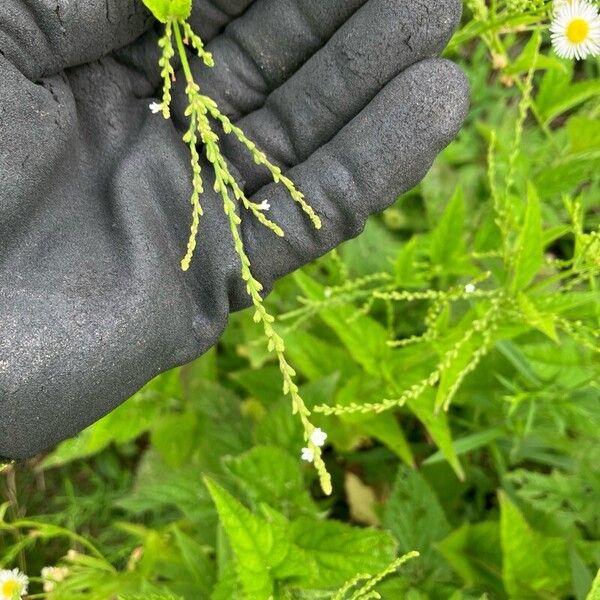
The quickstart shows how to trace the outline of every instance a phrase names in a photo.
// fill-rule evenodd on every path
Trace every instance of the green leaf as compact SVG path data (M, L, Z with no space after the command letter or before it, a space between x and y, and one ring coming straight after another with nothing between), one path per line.
M424 285L424 281L419 275L418 270L416 266L417 262L417 243L421 239L415 236L403 245L394 262L394 272L396 284L400 287L407 287Z
M481 333L474 331L472 324L476 316L473 311L461 324L453 328L448 338L437 344L440 354L440 358L451 349L455 349L456 355L442 371L436 395L435 408L436 412L448 407L452 400L451 395L455 387L462 377L464 377L463 373L472 363L475 359L475 353L483 346L484 342ZM472 336L465 342L459 345L460 341L467 335L472 330Z
M518 303L522 313L527 323L532 327L540 331L552 340L558 343L559 341L555 323L555 315L551 313L545 313L540 311L535 304L533 299L522 293L518 294Z
M362 315L356 319L352 319L355 313L355 308L350 305L342 305L320 311L319 315L323 320L337 335L350 354L353 361L361 365L366 372L372 375L380 375L388 363L391 350L387 345L387 331L378 321L367 316ZM324 287L304 274L300 272L293 275L306 295L312 299L323 299L325 291Z
M515 251L514 271L512 285L513 291L522 290L528 286L543 265L543 251L541 213L539 196L533 184L529 183L528 190L528 202L524 220Z
M333 373L338 372L347 376L357 371L357 366L348 360L348 354L344 349L310 333L302 331L292 331L286 334L286 344L290 358L296 369L310 380L314 380L329 376Z
M600 570L599 570L593 583L590 591L588 595L586 600L600 600Z
M564 193L568 193L579 186L587 184L593 174L597 173L600 168L600 157L592 155L590 157L582 156L570 156L538 172L533 180L535 186L543 197L547 197Z
M294 569L298 564L298 560L289 560L295 553L289 539L279 526L253 514L224 489L212 480L205 478L205 483L214 502L236 558L236 570L245 594L249 600L270 598L274 592L276 579L283 578L289 579L296 575L306 575L297 568L294 574Z
M454 441L454 449L458 457L487 446L490 443L503 436L505 431L498 427L481 431L461 438ZM438 451L426 459L422 464L427 465L443 462L445 458L442 452Z
M550 595L561 597L567 595L571 587L569 558L564 538L547 537L532 529L519 510L504 493L500 493L500 501L501 513L500 526L503 555L503 578L506 589L510 596L524 600L546 598Z
M354 239L347 242L341 247L340 251L352 277L359 277L382 271L387 271L398 253L400 246L397 238L377 220L369 219L361 235Z
M181 467L192 452L197 443L198 435L198 427L196 413L189 411L182 413L174 413L165 415L155 421L151 434L151 442L169 467L175 469Z
M408 406L410 409L424 425L435 443L441 451L459 479L464 480L465 474L455 450L447 412L443 410L437 414L435 412L435 391L432 389L427 389L419 398L408 400Z
M145 5L159 21L166 23L171 18L183 20L186 20L190 17L192 9L192 0L142 0Z
M577 115L569 119L567 126L571 153L579 153L600 150L600 120L591 118L583 116Z
M214 586L215 564L209 557L207 552L207 548L202 546L196 540L185 533L177 527L173 527L173 531L176 544L179 549L191 583L198 594L202 597L209 597Z
M210 597L213 600L244 600L244 597L234 564L230 562L223 571Z
M316 515L317 509L305 488L299 457L295 458L280 448L265 446L257 446L241 456L225 458L225 465L228 472L232 474L254 507L258 508L262 502L275 508L289 518L293 518L302 514L311 514Z
M585 562L577 550L574 544L571 544L569 548L569 556L571 568L572 584L574 594L577 600L586 600L588 591L593 583L593 574L588 568Z
M281 372L277 366L266 366L260 369L246 369L234 372L230 376L235 382L242 386L247 393L253 398L267 406L275 404L282 396L282 391ZM286 337L286 341L289 345L289 341Z
M219 473L222 469L222 457L228 455L237 455L247 450L251 446L250 421L249 417L241 412L241 399L229 390L222 386L205 382L196 391L199 405L198 428L198 438L196 444L196 454L199 458L202 470L206 473Z
M436 495L421 473L400 465L395 483L384 513L384 525L394 534L400 545L400 552L419 551L423 557L423 562L428 565L432 560L433 544L443 538L451 531L445 514Z
M354 425L359 432L363 432L383 443L407 464L414 467L415 461L410 446L398 421L396 416L392 411L379 414L355 414L343 415L339 417L342 422ZM368 379L360 375L358 375L348 380L335 398L335 405L348 406L359 398L365 402L379 402L385 395L385 387L380 381L373 378Z
M486 521L474 524L466 523L435 545L444 558L461 577L469 587L478 587L492 592L499 597L505 597L506 593L502 583L502 554L500 542L500 528L498 522Z
M462 261L466 255L466 249L464 237L465 209L464 194L462 188L458 187L436 228L431 232L431 243L430 254L433 265L443 274L455 273L456 265Z
M414 467L415 463L411 448L401 427L396 416L393 412L387 412L372 416L371 418L366 418L358 424L359 428L388 447L395 454L409 466Z
M305 551L314 568L314 574L306 586L324 589L339 587L358 573L376 573L385 569L395 558L397 545L389 533L367 528L356 528L337 521L317 521L306 518L301 518L291 523L290 534L293 543Z
M119 507L134 515L149 513L173 512L174 508L196 526L201 533L202 543L213 543L216 516L214 507L204 485L198 468L194 465L187 465L175 470L169 469L156 451L151 450L145 453L138 467L133 488L128 494L116 503Z
M505 75L515 75L528 72L535 63L537 70L550 69L557 69L564 71L563 63L555 57L549 57L539 53L541 32L536 29L520 55L517 59L504 70Z
M564 87L562 90L557 90L553 95L544 98L545 102L541 104L538 96L538 106L542 117L547 124L563 113L572 109L584 102L600 95L600 80L595 79L576 82Z

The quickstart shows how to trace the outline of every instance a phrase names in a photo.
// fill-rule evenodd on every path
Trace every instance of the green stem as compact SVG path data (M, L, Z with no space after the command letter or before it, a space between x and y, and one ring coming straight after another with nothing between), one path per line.
M174 19L173 22L173 29L175 34L176 42L183 70L188 84L194 83L194 79L188 59L186 50L181 33L180 25L178 21Z

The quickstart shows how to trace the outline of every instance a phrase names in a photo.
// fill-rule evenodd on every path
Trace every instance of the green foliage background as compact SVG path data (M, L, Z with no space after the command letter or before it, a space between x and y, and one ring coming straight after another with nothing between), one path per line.
M192 365L162 375L109 416L49 455L5 470L1 477L0 568L19 567L31 577L33 596L52 600L297 599L412 599L533 599L600 598L600 581L591 589L600 564L600 308L598 287L600 267L600 61L574 64L555 58L543 27L549 6L543 2L472 0L446 55L460 62L472 82L473 108L461 136L445 151L423 183L369 223L363 236L279 283L268 304L281 317L279 326L316 423L330 435L324 456L335 486L332 498L322 496L310 465L301 464L302 429L281 395L280 376L260 332L247 313L234 316L219 346ZM45 565L66 565L70 575L44 594L38 573ZM400 566L394 561L412 550L421 553Z

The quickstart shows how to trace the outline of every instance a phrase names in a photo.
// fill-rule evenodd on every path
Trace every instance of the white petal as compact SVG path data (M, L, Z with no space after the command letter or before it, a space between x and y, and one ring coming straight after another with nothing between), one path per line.
M310 448L304 447L306 448L302 448L301 456L302 460L308 462L312 463L314 460L314 451Z
M325 443L328 437L326 433L320 428L316 428L312 433L310 439L313 444L318 447L322 447Z

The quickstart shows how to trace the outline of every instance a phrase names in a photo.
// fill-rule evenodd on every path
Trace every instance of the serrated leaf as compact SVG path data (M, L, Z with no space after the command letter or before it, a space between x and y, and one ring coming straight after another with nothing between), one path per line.
M144 4L152 13L156 19L164 23L166 23L170 17L171 18L186 20L190 17L192 9L192 0L142 0Z
M257 446L242 455L225 459L225 466L227 471L232 474L254 507L258 508L262 502L275 508L287 517L291 518L305 514L317 514L317 508L310 497L305 487L299 458L292 457L282 449L271 446Z
M421 473L401 465L398 471L395 483L384 513L384 524L394 535L400 544L400 552L419 551L423 556L423 562L431 565L433 544L448 535L450 528L447 519L436 495Z
M206 485L218 511L221 522L226 532L236 559L236 571L245 595L249 600L270 598L274 592L276 579L290 579L296 576L306 576L306 571L301 570L297 555L289 539L281 528L253 514L224 489L213 481L205 477Z
M154 450L149 450L143 457L139 464L132 490L117 502L118 506L131 514L138 515L149 512L171 511L175 508L190 521L196 525L201 533L199 537L203 543L209 544L213 542L216 514L209 495L204 485L198 468L194 465L188 465L176 470L169 469Z
M336 521L316 521L305 517L292 522L290 529L290 536L295 545L304 550L314 566L314 574L305 587L325 589L338 587L358 573L376 573L385 569L393 560L396 554L396 543L389 533L372 529L358 528Z
M563 538L547 537L531 528L519 510L504 493L500 493L500 501L501 513L500 526L503 555L503 578L506 589L510 597L526 600L544 598L551 596L564 597L570 590L570 567L566 543Z

